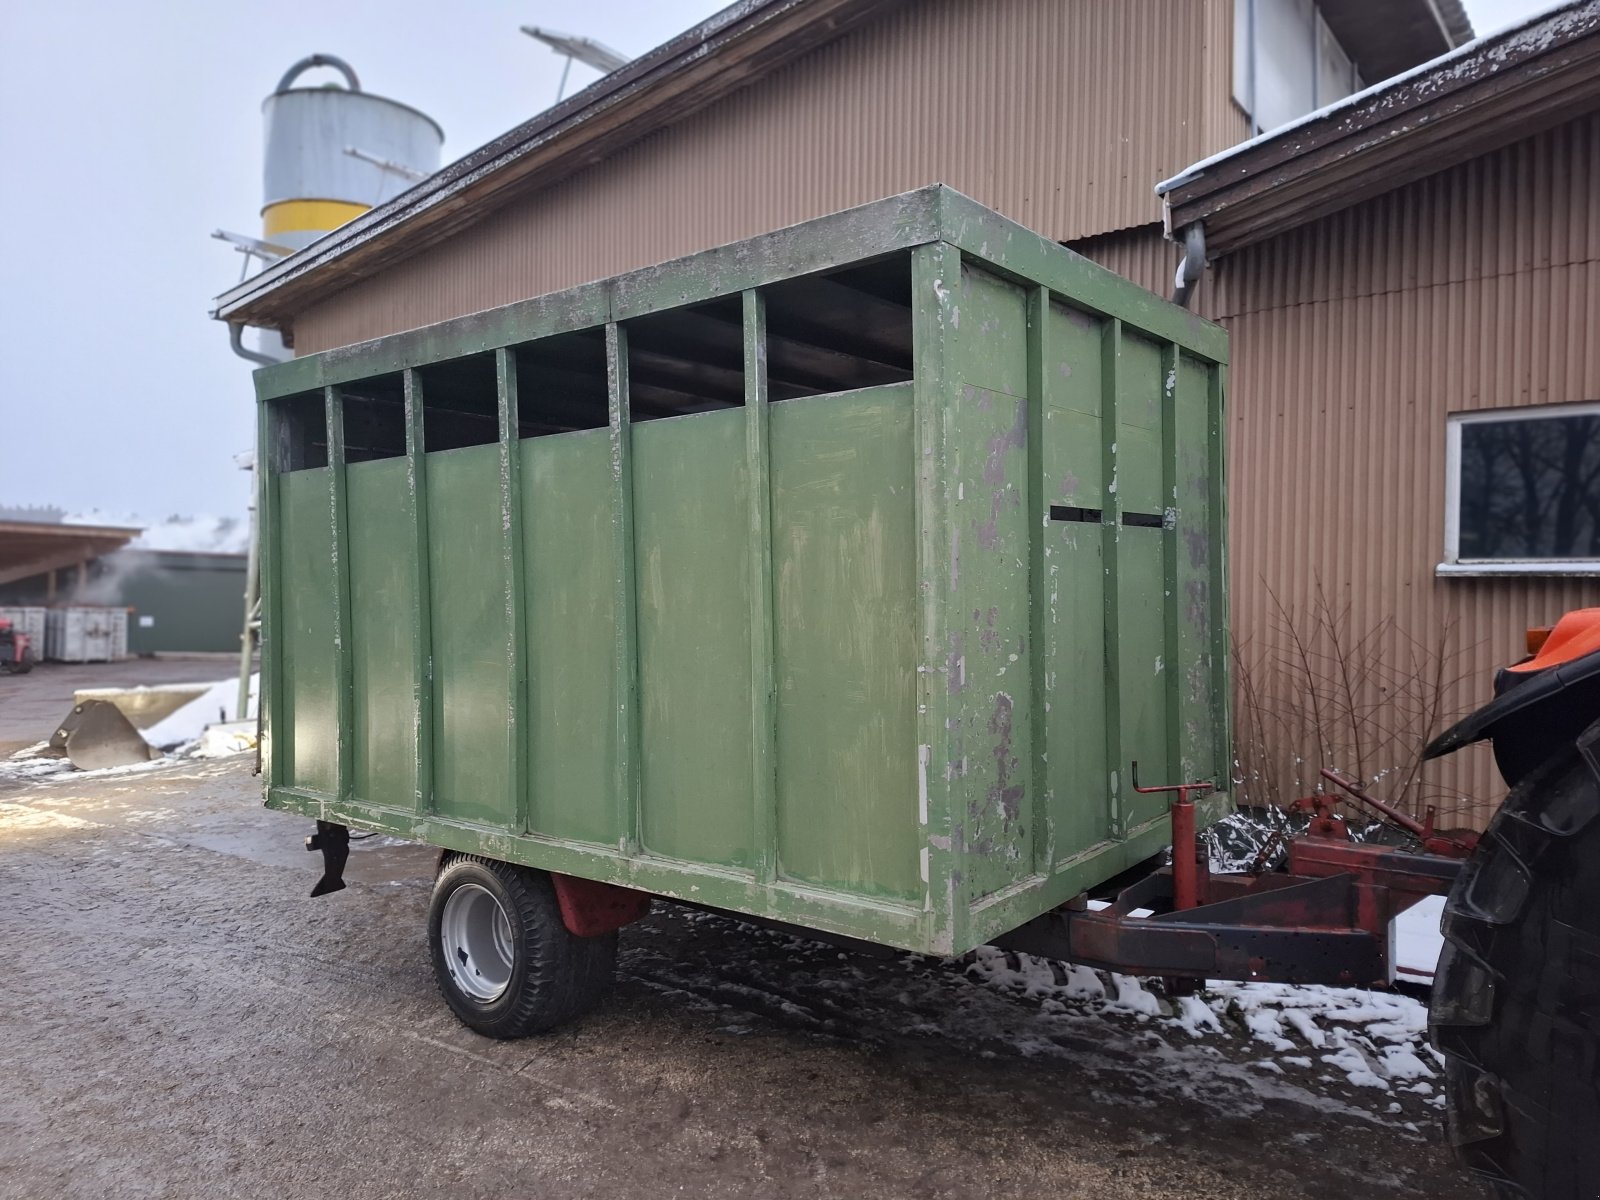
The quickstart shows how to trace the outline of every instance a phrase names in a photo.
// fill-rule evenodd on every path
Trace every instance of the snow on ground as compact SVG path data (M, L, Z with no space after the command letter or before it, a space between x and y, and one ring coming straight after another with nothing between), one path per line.
M221 736L206 736L208 727L237 721L237 677L203 685L207 690L148 729L140 731L146 742L159 753L151 761L92 771L77 771L68 759L50 750L48 742L35 743L0 761L0 782L37 782L68 773L80 778L99 777L144 771L178 759L224 757L254 749L254 741L247 731L235 728L221 731ZM259 672L251 676L247 717L254 714L259 688Z
M160 749L169 749L197 741L209 725L243 719L253 714L259 687L259 672L250 676L250 702L245 713L237 713L239 679L235 677L206 685L206 691L141 733L149 744Z
M1178 1031L1197 1042L1224 1040L1261 1052L1252 1067L1281 1077L1289 1068L1396 1098L1403 1092L1438 1108L1445 1103L1436 1081L1441 1060L1428 1043L1426 1005L1408 995L1359 989L1286 984L1213 981L1200 996L1168 998L1135 977L1066 966L1066 980L1060 979L1061 964L991 947L976 950L967 973L987 986L1039 1001L1045 1013L1126 1013L1147 1019L1153 1026Z
M1196 997L1169 997L1153 982L988 947L955 961L908 954L882 957L841 952L840 948L717 915L662 905L625 939L619 969L646 987L716 1014L721 1032L755 1034L767 1023L849 1041L906 1047L937 1043L943 1050L996 1060L1021 1058L1053 1063L1070 1072L1076 1089L1099 1106L1146 1106L1175 1101L1242 1117L1284 1114L1294 1108L1415 1135L1438 1126L1440 1104L1439 1062L1426 1043L1426 1007L1409 996L1349 989L1215 983Z

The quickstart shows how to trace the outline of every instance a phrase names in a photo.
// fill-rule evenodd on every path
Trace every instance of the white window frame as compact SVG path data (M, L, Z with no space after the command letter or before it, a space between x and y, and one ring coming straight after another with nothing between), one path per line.
M1459 553L1460 531L1461 435L1463 425L1591 415L1600 415L1600 402L1566 403L1493 409L1449 414L1447 420L1444 560L1436 566L1436 575L1477 577L1510 575L1531 576L1600 576L1600 559L1462 559Z

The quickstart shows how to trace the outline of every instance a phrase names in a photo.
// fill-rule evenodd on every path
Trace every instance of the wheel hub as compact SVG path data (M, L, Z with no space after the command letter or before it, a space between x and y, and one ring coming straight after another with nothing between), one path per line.
M509 986L514 960L514 946L511 925L507 914L494 895L478 884L465 883L453 891L445 903L440 930L445 959L453 981L464 994L481 1003L491 1003L499 998Z

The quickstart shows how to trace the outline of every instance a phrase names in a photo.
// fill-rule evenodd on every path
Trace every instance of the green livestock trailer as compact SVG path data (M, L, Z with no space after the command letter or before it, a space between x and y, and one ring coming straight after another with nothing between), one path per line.
M1189 814L1201 827L1230 808L1223 423L1225 332L945 187L936 185L665 264L257 371L261 449L266 805L317 819L327 890L339 888L350 826L442 847L430 928L444 996L470 1026L500 1036L528 1033L579 1011L608 977L616 930L656 896L927 954L956 955L1020 928L1161 853L1172 839L1167 795L1135 791L1132 780L1221 783Z

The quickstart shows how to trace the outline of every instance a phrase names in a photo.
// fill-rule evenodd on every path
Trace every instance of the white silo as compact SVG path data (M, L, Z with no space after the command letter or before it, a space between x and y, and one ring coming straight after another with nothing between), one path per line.
M443 131L430 117L405 104L361 90L358 76L348 63L334 55L314 54L291 65L262 105L264 123L263 197L260 239L217 233L266 265L302 248L373 207L401 193L439 168ZM291 356L276 331L259 330L259 352L246 350L234 330L234 347L243 356L255 362L282 360ZM344 85L295 86L303 73L319 67L330 68L343 76Z
M420 111L390 99L362 91L354 70L342 60L328 55L313 55L294 64L263 103L265 134L262 223L263 241L295 250L401 192L438 169L444 134L436 123ZM343 75L347 86L296 87L300 75L316 67L331 67Z

